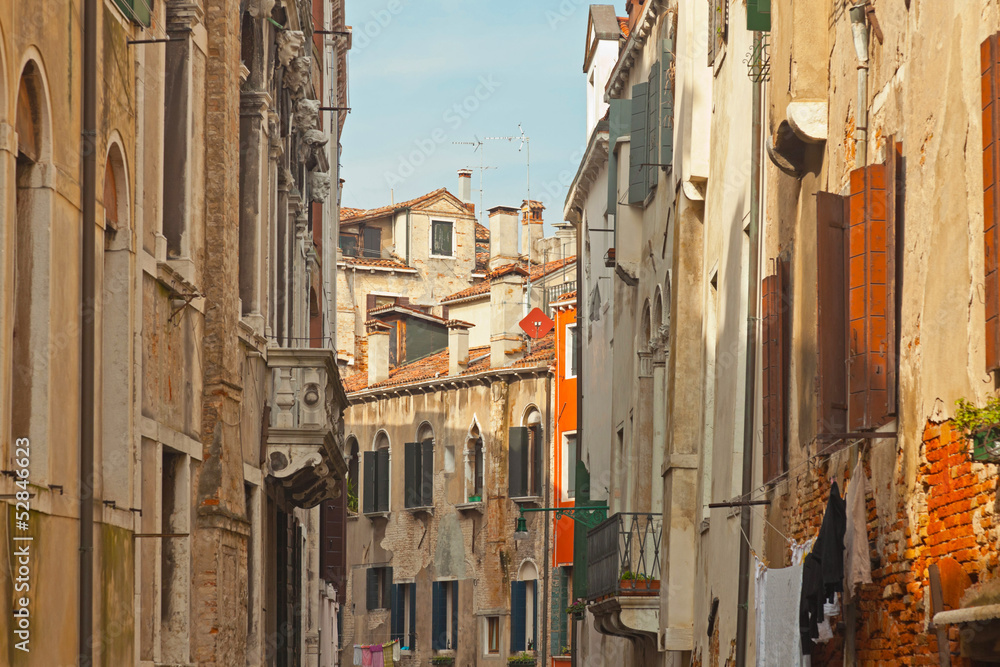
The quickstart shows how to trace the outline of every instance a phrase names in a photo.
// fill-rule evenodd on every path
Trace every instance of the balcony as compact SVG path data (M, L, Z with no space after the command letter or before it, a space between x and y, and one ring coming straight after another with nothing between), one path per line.
M268 401L270 413L267 423L265 472L284 489L286 498L296 507L313 508L324 500L338 498L347 469L339 442L339 423L347 402L336 365L335 353L331 350L311 348L270 348L268 352Z
M662 534L662 516L658 514L638 513L617 513L588 532L587 547L588 560L587 583L589 610L593 613L598 631L604 634L626 637L632 640L639 651L650 655L656 652L659 627L660 549Z

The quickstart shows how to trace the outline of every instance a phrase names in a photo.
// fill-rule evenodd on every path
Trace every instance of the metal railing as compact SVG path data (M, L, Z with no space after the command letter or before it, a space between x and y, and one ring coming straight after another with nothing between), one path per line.
M544 287L543 296L543 311L547 314L551 316L551 311L550 304L558 300L562 295L577 289L576 281L569 281L554 285Z
M617 513L588 532L587 547L587 596L589 601L610 596L631 595L658 595L660 586L660 548L662 533L662 516L658 514L642 513Z

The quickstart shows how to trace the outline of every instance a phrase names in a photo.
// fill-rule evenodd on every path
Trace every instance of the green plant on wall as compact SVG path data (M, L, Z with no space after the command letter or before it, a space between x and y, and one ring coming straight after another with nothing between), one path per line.
M348 510L352 513L357 513L359 501L356 487L354 481L348 476L347 483L347 492Z
M956 412L953 422L954 427L962 433L964 437L972 442L972 458L977 461L1000 462L1000 396L991 396L983 407L978 407L962 397L956 401Z
M455 660L453 656L436 656L431 659L431 665L454 665L454 660Z
M509 666L521 666L536 665L536 659L534 655L528 652L521 652L508 658L507 662Z

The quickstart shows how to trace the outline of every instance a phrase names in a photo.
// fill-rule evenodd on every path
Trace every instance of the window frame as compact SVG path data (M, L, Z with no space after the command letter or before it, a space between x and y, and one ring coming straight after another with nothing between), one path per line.
M435 259L455 259L457 255L457 244L456 221L453 219L435 217L429 219L428 250L429 257ZM450 224L451 230L451 255L442 255L434 253L434 231L436 223Z
M573 457L574 461L570 461L568 448L569 444L569 437L572 437L574 444L574 450L578 446L577 435L577 429L569 431L563 431L561 439L561 448L560 494L561 501L566 502L575 501L575 483L573 465L575 462L575 450ZM571 478L574 482L573 495L567 495Z
M498 615L485 616L484 637L484 647L483 654L485 657L500 656L502 649L502 617ZM492 645L494 640L496 648L494 650ZM495 628L491 627L495 621Z
M578 377L579 367L579 360L576 354L576 338L579 334L578 325L577 321L565 326L564 357L563 369L564 375L564 379L573 379Z

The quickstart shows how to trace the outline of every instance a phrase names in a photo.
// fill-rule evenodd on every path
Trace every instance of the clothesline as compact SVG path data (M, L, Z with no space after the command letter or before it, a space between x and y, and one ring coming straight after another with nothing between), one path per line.
M360 645L354 644L354 665L358 667L395 667L401 660L399 640L394 640L383 644Z

